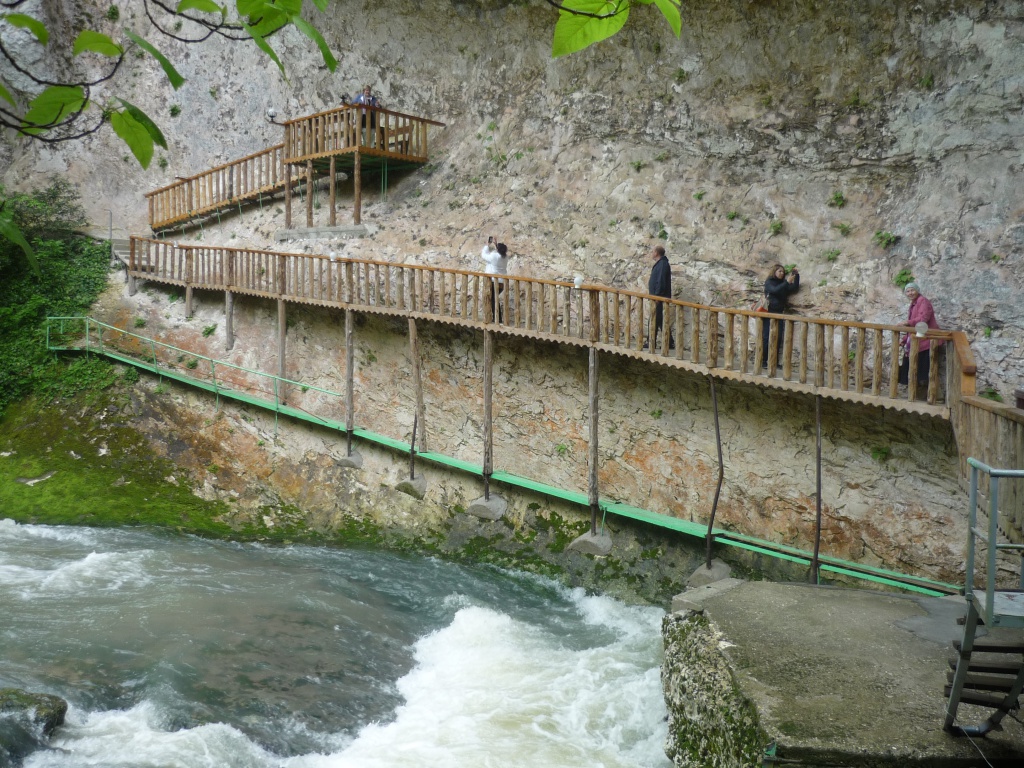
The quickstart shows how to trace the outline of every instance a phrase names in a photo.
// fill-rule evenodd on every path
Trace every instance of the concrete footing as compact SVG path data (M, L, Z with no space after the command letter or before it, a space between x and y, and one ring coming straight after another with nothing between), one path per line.
M422 474L413 479L407 479L400 482L396 485L395 489L421 500L424 498L427 484L425 477Z
M603 531L594 534L589 531L576 539L568 545L567 549L597 556L605 556L609 554L612 548L612 540L609 534Z
M501 497L495 494L490 494L490 499L481 498L471 502L466 513L488 520L498 520L503 516L507 508L507 502Z
M710 566L704 565L699 566L691 575L686 583L688 588L694 588L702 586L731 577L731 567L719 559L712 559Z
M363 465L363 459L360 453L353 451L353 453L349 456L342 457L341 459L337 460L337 464L342 467L353 468L360 469Z

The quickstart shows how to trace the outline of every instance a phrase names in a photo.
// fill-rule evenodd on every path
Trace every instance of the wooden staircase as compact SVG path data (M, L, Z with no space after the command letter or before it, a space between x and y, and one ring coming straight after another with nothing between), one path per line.
M1024 686L1024 545L1011 543L999 534L999 484L1001 480L1018 481L1024 478L1024 470L997 470L971 458L967 460L971 468L969 527L965 590L968 606L963 639L955 643L944 693L948 699L944 728L957 735L980 736L998 728L1004 716L1020 709L1020 699ZM1000 551L1021 554L1020 585L1015 589L996 589L997 557ZM988 525L980 528L977 523L978 482L981 472L989 477ZM960 704L975 705L993 710L984 721L976 725L957 724L957 716ZM975 556L978 548L985 549L985 590L975 589ZM980 624L990 631L988 636L978 639L977 634Z

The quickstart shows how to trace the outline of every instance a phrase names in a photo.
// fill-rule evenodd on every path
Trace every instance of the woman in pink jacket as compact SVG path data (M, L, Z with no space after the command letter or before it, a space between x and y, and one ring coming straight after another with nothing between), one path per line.
M929 329L939 329L932 304L927 298L921 295L917 282L909 282L904 289L905 295L911 302L908 315L907 324L913 327L922 322L926 323ZM930 354L932 348L939 349L944 342L940 340L931 340L926 338L920 340L918 350L917 372L916 376L918 385L927 385L929 376ZM899 384L908 384L909 375L911 335L907 334L903 340L904 354L899 373Z

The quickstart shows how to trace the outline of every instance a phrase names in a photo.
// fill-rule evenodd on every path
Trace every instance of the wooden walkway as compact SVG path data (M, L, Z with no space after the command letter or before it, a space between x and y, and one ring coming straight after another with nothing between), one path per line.
M133 237L129 268L129 280L145 279L184 287L189 308L193 289L209 289L264 298L440 322L598 350L729 380L950 419L950 399L973 393L974 364L966 337L960 332L928 331L928 338L947 341L948 355L932 355L927 387L918 388L913 367L909 387L898 386L900 340L911 328L789 315L777 315L670 300L605 286L509 276L503 286L484 273L417 265L232 248L183 245ZM662 306L665 330L649 345L657 305ZM769 349L763 349L761 323L769 323ZM492 316L491 291L498 287L497 317ZM915 354L920 340L911 334L911 351ZM777 344L778 332L785 325L784 342ZM945 371L940 371L939 361L945 358Z
M268 198L282 191L286 194L286 228L291 226L291 190L304 181L310 189L317 176L329 178L331 226L335 226L336 210L335 187L338 170L353 174L356 194L354 217L359 224L361 173L367 170L378 170L385 174L390 169L420 165L428 161L428 127L444 125L436 121L379 108L347 105L282 123L285 141L272 147L188 177L181 177L173 183L146 194L151 230L158 232L203 217ZM312 227L312 195L307 195L307 225Z

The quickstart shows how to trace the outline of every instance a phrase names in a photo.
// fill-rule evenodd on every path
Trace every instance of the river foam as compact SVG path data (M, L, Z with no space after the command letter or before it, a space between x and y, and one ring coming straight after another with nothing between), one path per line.
M168 537L144 531L86 531L0 523L0 609L17 617L5 635L0 683L63 695L71 704L66 725L57 731L48 749L27 756L25 768L245 766L249 768L558 767L656 768L670 765L663 752L667 729L659 676L661 610L627 605L527 575L455 566L434 560L306 547L269 548Z

